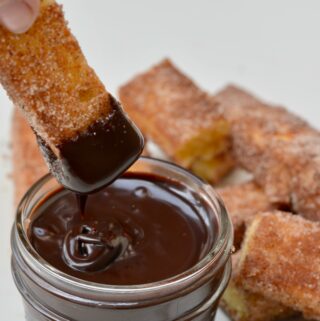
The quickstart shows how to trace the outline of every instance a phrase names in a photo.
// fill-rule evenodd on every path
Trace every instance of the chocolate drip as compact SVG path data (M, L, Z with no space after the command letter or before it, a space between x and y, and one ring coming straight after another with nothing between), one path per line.
M79 194L77 193L76 195L77 201L81 216L84 217L85 212L85 208L88 197L88 195L86 194Z

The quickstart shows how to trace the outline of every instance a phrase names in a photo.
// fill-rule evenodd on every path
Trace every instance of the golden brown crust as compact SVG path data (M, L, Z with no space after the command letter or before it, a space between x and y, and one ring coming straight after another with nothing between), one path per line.
M238 271L238 261L241 254L239 253L232 255L232 275L228 286L221 300L220 305L233 321L268 321L283 320L295 315L297 314L291 309L273 300L267 299L262 295L253 293L244 289L243 287L236 282Z
M320 223L312 222L306 220L301 217L282 212L267 212L256 216L246 233L238 268L237 281L246 289L255 293L261 294L270 299L275 300L289 307L302 312L306 318L313 318L320 321Z
M254 174L255 178L264 188L273 201L283 203L289 203L290 199L290 176L287 165L277 159L281 157L281 152L274 149L279 145L288 142L290 143L295 136L310 131L308 124L283 108L265 104L250 94L241 89L234 86L228 86L215 96L220 103L224 111L225 116L232 123L233 148L238 161L245 168Z
M276 206L270 202L263 190L254 182L250 181L242 184L217 189L218 194L220 195L225 204L232 221L234 229L234 244L237 249L240 247L242 241L246 226L259 212L271 210L276 208Z
M283 107L267 103L262 101L250 93L239 87L232 85L228 85L214 96L219 103L223 111L224 116L235 125L239 124L240 120L244 120L248 117L250 118L254 117L258 122L258 124L252 124L255 129L262 126L261 130L267 135L289 136L296 133L300 133L302 129L310 129L309 124L299 117L291 113ZM270 123L264 124L263 119L272 120ZM281 138L286 139L286 136Z
M20 35L13 34L0 26L0 80L13 102L23 110L30 124L43 139L53 148L64 140L75 137L101 117L108 115L110 110L109 101L109 96L104 87L94 72L88 65L76 40L71 33L64 18L62 8L53 1L42 1L40 15L30 30Z
M320 182L318 178L320 174L320 134L303 120L281 107L277 107L263 103L243 90L230 85L215 96L220 103L226 117L231 123L231 129L233 140L234 154L240 165L253 173L256 180L262 187L272 202L292 205L294 211L301 213L306 217L313 220L320 220Z
M36 140L35 135L20 111L16 108L14 111L12 127L12 150L13 174L15 193L15 204L18 204L22 197L31 186L34 183L45 174L49 171L40 152Z
M125 85L121 87L119 91L120 97L125 109L147 137L160 146L166 155L181 165L190 168L199 166L192 164L202 157L200 172L208 172L216 165L211 163L212 159L225 153L226 157L223 163L227 169L222 171L218 176L226 174L233 165L233 158L228 156L230 152L229 126L219 110L218 105L212 98L196 86L194 82L177 69L169 60L165 60L146 72L137 76ZM208 176L215 174L210 172Z
M119 90L120 98L123 103L126 110L137 122L143 131L153 138L154 142L160 145L163 150L171 157L175 155L176 151L187 141L199 133L199 130L211 127L214 122L223 118L217 107L217 103L208 95L197 87L192 81L178 70L170 61L166 59L143 74L137 76Z
M315 135L302 135L295 140L293 144L286 146L283 150L282 158L285 159L290 169L292 185L291 198L292 208L298 213L311 220L316 221L320 221L320 140L320 136L318 133ZM279 153L282 146L279 146Z

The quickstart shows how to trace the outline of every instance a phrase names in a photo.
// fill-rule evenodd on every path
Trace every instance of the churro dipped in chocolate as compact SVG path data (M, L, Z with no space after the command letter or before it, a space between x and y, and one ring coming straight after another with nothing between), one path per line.
M227 209L232 221L234 229L234 245L236 249L239 249L243 238L246 227L256 215L260 212L276 209L276 206L270 202L262 189L253 181L244 183L217 189L218 193L222 199Z
M239 261L237 281L246 289L254 293L260 294L270 299L278 302L295 310L302 312L306 318L320 320L320 223L315 222L311 222L297 215L281 212L266 212L255 217L247 231L246 234Z
M180 165L190 169L201 177L215 183L233 167L233 158L230 151L229 125L222 115L216 102L198 87L186 76L182 73L168 60L164 60L146 72L137 76L125 85L120 88L120 99L129 115L138 125L147 139L153 141L160 147L167 157Z
M64 18L61 6L52 0L42 0L41 5L40 15L30 30L20 35L13 34L0 26L0 80L13 102L23 110L25 115L36 134L43 152L52 172L61 183L66 187L77 192L86 193L92 192L108 184L135 161L142 149L143 141L140 134L132 123L127 118L118 102L107 92L95 73L88 65L76 40L71 33Z
M236 280L238 277L238 263L241 253L239 252L232 256L232 276L227 288L221 300L220 305L233 321L271 321L287 319L297 314L295 311L273 300L265 298L263 295L254 293L244 289Z
M270 201L290 206L294 211L302 214L307 218L314 220L320 220L320 182L318 178L320 174L320 134L306 122L281 107L272 106L262 102L248 93L233 86L229 86L215 96L223 109L225 117L230 121L233 141L234 154L239 164L254 174L256 181L262 186Z
M22 197L35 182L48 172L48 169L40 152L34 133L23 116L20 110L15 108L13 116L12 129L12 150L13 172L13 176L15 191L14 197L16 205L20 201Z

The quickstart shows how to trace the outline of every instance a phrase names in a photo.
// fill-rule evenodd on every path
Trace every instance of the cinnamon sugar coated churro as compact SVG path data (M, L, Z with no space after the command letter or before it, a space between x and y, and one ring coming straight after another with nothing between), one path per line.
M320 182L318 178L320 174L320 134L307 123L283 108L265 104L241 89L230 85L215 96L223 109L225 117L230 121L233 140L234 153L239 164L254 174L256 181L260 184L271 201L277 203L291 205L294 211L300 213L309 219L316 220L320 219Z
M222 115L216 102L211 97L201 90L187 77L183 74L168 60L164 60L146 72L137 76L125 85L120 88L119 95L125 109L142 130L146 138L156 143L169 158L181 165L190 169L200 176L212 182L217 181L233 167L233 158L230 151L229 125Z
M48 172L48 168L45 163L37 144L35 135L20 111L16 108L14 112L12 124L12 150L13 172L13 177L15 189L14 199L16 205L20 201L22 197L35 182Z
M233 321L267 321L284 320L297 314L295 311L273 300L267 299L262 295L253 293L244 289L241 285L237 284L236 280L238 272L238 261L241 254L238 252L232 256L232 265L233 269L231 279L227 288L221 300L220 305Z
M0 26L0 80L13 102L23 110L30 124L36 132L51 170L63 185L78 192L90 192L104 186L130 165L138 156L142 149L142 138L138 131L123 113L119 105L115 100L106 90L94 72L88 65L76 40L68 29L61 7L52 0L43 0L41 4L40 15L30 30L23 34L15 35ZM104 164L96 161L104 158ZM95 136L95 145L91 140Z
M233 269L231 279L221 301L221 307L225 310L232 320L237 321L266 321L283 320L296 314L293 310L274 300L265 298L264 295L254 293L243 288L243 286L236 281L238 272L238 261L241 254L241 250L232 256L232 265ZM230 215L234 228L234 244L236 251L240 248L246 228L258 213L275 209L276 205L271 203L261 188L254 181L245 182L245 183L219 188L217 191L223 200Z
M217 191L225 204L232 221L234 229L234 244L237 250L240 246L242 241L246 226L259 212L274 209L277 207L270 202L261 188L253 181L248 182L244 183L217 189Z
M240 282L244 288L255 293L263 295L268 298L274 300L303 313L305 317L320 320L320 223L308 221L301 217L282 212L271 212L260 214L255 218L247 231L239 261L237 282Z

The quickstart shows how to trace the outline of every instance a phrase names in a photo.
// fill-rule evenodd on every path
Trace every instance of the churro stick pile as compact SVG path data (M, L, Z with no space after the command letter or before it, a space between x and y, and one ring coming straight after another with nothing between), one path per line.
M230 121L233 143L233 151L237 164L251 172L257 182L264 190L266 198L277 208L285 208L295 212L311 220L318 221L320 217L319 163L320 149L320 133L300 118L292 114L283 108L264 103L243 90L234 86L229 86L215 95L216 100L220 102L226 118ZM314 306L320 303L306 299L302 304L301 298L310 296L319 297L317 293L310 294L304 289L318 287L319 284L305 284L303 273L295 256L299 252L300 265L306 261L305 280L311 275L315 278L320 278L320 273L314 265L310 265L308 255L318 247L317 243L308 242L309 229L317 223L308 222L291 213L261 214L264 218L259 229L255 230L256 216L259 212L252 216L254 220L249 228L246 239L240 251L237 255L241 257L240 264L235 265L231 282L222 301L223 306L234 320L259 320L259 316L266 316L261 320L281 320L283 316L276 307L262 306L271 301L289 308L293 311L302 311L305 317L319 320L319 310L314 313ZM297 244L293 237L285 230L295 221L295 232L297 237L301 238ZM263 255L268 255L268 259L279 258L272 267L263 263ZM260 276L265 278L264 281L254 277L259 270ZM263 233L272 233L275 238L263 236ZM259 313L260 308L274 313ZM287 244L279 255L282 245L280 240ZM250 302L251 309L242 302ZM252 232L256 231L254 239L250 236ZM225 197L226 205L230 199ZM293 287L298 292L292 293ZM273 222L272 228L267 224ZM251 286L254 279L255 286ZM244 267L241 262L246 262Z
M220 112L217 102L174 66L170 60L164 60L144 73L137 76L119 89L120 99L125 109L142 130L146 138L158 144L167 157L179 164L190 169L201 177L212 182L216 182L233 168L233 158L230 151L231 143L228 123Z
M281 107L265 103L238 87L229 86L213 96L211 103L205 104L197 102L204 101L198 89L168 61L164 61L143 74L136 77L120 89L121 99L130 115L137 121L146 137L155 142L170 159L192 170L209 181L212 175L203 175L203 171L196 170L208 155L219 155L217 146L226 146L223 136L210 135L220 129L216 120L208 109L222 110L223 119L229 124L232 146L223 152L236 166L246 169L253 177L253 181L217 189L224 202L233 222L235 231L235 254L231 282L222 299L221 305L234 321L268 321L281 320L303 313L305 317L320 320L316 306L319 302L307 295L310 300L301 301L298 296L304 297L304 286L319 288L318 282L305 284L301 277L285 278L286 271L297 273L292 266L299 262L292 255L297 247L302 263L304 256L309 263L308 251L313 245L307 240L310 226L317 223L308 222L299 216L314 220L320 220L320 156L320 133L302 119ZM272 229L273 236L259 241L260 231L256 233L257 239L249 236L259 217L282 217ZM301 243L296 244L290 231L287 236L285 225L293 220L302 223L295 229ZM307 276L313 275L315 280L320 278L320 273L313 263L303 269ZM269 266L260 265L260 253L265 253L271 261ZM249 279L256 274L256 267L265 279L262 287L258 278ZM193 127L197 123L209 124L210 131L205 132L201 126ZM279 260L277 246L282 247L283 242L287 245ZM211 161L206 163L210 169L206 173L213 172L215 168ZM259 227L267 233L269 228L266 222ZM297 297L293 296L292 288L302 290L296 292ZM274 272L277 268L275 262L280 265L278 275ZM274 283L279 278L280 290ZM274 211L285 209L288 213ZM222 177L217 174L215 181ZM315 297L320 295L312 290ZM276 243L277 238L284 241ZM255 258L252 265L250 257ZM247 235L243 244L244 233Z

